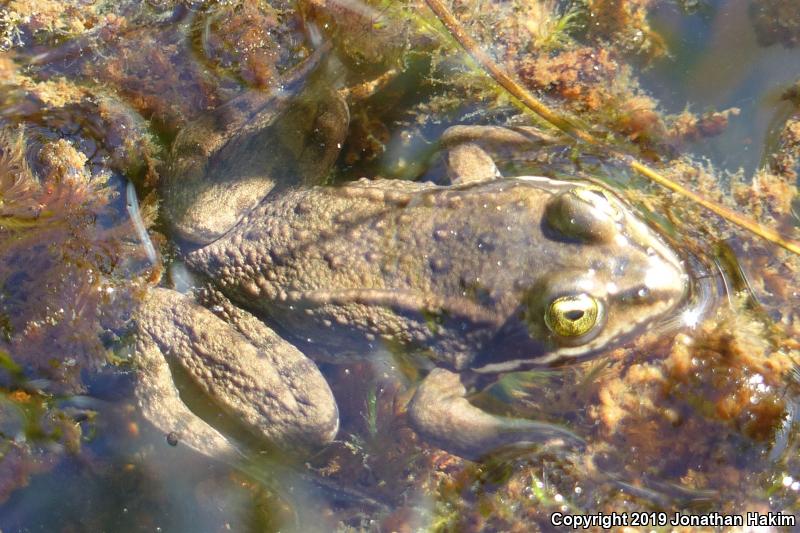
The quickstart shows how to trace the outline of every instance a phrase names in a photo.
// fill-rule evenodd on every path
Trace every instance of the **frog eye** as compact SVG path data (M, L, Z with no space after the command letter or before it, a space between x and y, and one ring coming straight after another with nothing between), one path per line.
M596 186L589 185L577 187L561 193L552 198L547 205L545 215L548 226L563 236L585 241L604 242L610 241L617 232L617 223L624 219L624 214L618 202L607 192Z
M545 323L550 330L558 336L572 338L582 336L590 332L598 322L601 312L601 306L597 299L587 294L578 294L559 297L553 300L548 307L544 317Z
M590 185L576 188L571 191L576 197L585 202L603 214L615 221L619 221L623 218L623 214L619 206L613 198L608 193L598 186Z

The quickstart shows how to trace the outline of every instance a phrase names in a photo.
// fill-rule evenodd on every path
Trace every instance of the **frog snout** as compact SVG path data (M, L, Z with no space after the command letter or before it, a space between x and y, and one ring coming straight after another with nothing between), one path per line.
M677 306L685 297L688 291L688 276L681 261L675 256L665 258L664 255L651 253L643 257L637 268L638 272L631 277L640 280L636 289L636 299L643 303L656 304L663 312Z

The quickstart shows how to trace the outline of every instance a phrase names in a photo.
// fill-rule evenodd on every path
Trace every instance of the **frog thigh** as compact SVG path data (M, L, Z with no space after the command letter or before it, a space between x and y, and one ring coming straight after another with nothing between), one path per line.
M532 445L569 446L581 447L585 441L568 430L551 424L523 419L490 414L470 404L466 398L466 390L458 374L437 367L421 383L409 407L410 420L416 431L427 441L451 453L470 459L476 459L498 450L511 447L527 447Z
M254 344L250 339L187 296L165 289L152 289L138 310L139 340L137 345L148 348L143 354L147 372L142 377L138 394L145 415L161 430L182 432L177 436L202 453L216 456L215 448L226 451L210 434L214 430L198 419L181 402L165 361L157 367L153 350L172 358L181 365L198 385L225 410L258 435L283 448L311 450L329 443L338 432L338 410L329 386L314 363L263 324L258 333L258 342ZM197 430L199 435L189 435Z

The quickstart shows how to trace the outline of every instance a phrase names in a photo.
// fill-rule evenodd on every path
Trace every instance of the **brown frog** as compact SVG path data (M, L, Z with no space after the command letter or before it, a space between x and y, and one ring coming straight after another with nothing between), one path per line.
M686 298L688 278L679 256L618 197L596 185L531 176L501 177L491 154L544 140L535 130L466 126L451 127L442 138L451 185L387 180L362 180L337 186L314 186L332 166L347 130L348 107L334 90L310 89L300 99L257 93L245 94L183 132L175 143L170 177L164 189L166 211L190 269L210 279L220 296L214 314L188 295L161 288L152 290L138 313L138 350L142 374L137 393L146 416L168 435L214 457L235 451L230 440L191 412L180 400L166 357L188 374L219 406L258 435L283 448L315 449L328 443L338 434L338 410L325 378L303 351L333 362L368 356L384 344L414 355L427 372L408 408L412 425L428 441L456 454L473 458L503 446L550 440L580 442L571 432L550 424L489 414L468 403L466 387L478 377L584 359L625 342L674 313Z

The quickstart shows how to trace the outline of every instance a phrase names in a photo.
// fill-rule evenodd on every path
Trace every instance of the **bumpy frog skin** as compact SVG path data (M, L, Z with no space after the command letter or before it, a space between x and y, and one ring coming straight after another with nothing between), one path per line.
M174 177L165 190L168 213L181 240L194 244L185 255L187 266L211 280L224 298L215 315L186 296L166 289L153 289L139 310L138 352L143 371L138 393L144 412L159 428L205 454L216 455L234 450L228 439L191 413L181 402L164 357L183 370L224 409L258 435L287 448L313 449L332 441L338 429L338 413L332 393L317 367L301 350L334 362L368 355L384 344L418 355L432 367L409 406L410 421L427 441L464 457L476 457L503 446L556 439L577 440L570 432L545 423L490 415L466 401L466 378L583 359L625 342L672 313L685 297L688 279L678 256L616 196L593 185L534 177L501 178L491 158L499 148L547 141L531 130L462 126L449 129L443 138L451 186L388 180L363 180L339 186L281 186L281 179L300 171L317 180L331 164L347 128L347 107L330 94L300 121L305 123L287 140L275 103L256 103L254 112L238 112L241 130L228 124L208 143L195 131L180 137L175 149ZM327 136L306 151L303 130ZM278 327L284 339L254 316Z

